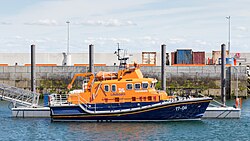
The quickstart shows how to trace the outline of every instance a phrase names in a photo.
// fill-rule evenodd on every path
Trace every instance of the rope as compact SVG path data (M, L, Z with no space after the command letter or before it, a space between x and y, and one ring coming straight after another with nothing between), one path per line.
M217 101L214 99L213 98L213 102L214 102L220 105L220 106L224 106L223 105L221 102ZM213 107L218 107L215 105L210 103L210 105L215 106ZM202 94L198 94L200 95L204 97L206 96ZM226 107L227 107L227 106L226 105Z

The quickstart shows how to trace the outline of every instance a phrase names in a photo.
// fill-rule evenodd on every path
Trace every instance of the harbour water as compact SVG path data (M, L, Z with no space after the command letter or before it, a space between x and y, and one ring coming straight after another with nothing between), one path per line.
M203 119L199 121L160 122L140 123L89 123L67 122L51 122L50 119L36 118L12 118L10 109L8 108L9 102L0 101L0 140L6 141L11 140L16 140L20 141L23 140L27 141L42 140L52 140L54 141L67 140L135 140L208 140L216 141L217 140L231 140L235 141L237 140L241 141L250 140L250 99L243 100L242 115L240 119ZM228 102L232 104L232 100Z

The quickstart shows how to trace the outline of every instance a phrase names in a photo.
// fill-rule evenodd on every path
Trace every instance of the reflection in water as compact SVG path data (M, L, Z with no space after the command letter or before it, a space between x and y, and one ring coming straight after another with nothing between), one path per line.
M8 102L0 101L0 140L23 140L27 141L40 140L51 140L55 141L68 140L80 141L85 140L250 140L250 100L248 99L243 101L242 119L208 119L200 121L192 121L170 122L151 122L147 123L143 122L139 123L114 122L110 123L100 123L92 122L94 123L62 122L51 122L50 119L26 118L11 118L11 112L8 108Z
M139 123L82 123L78 124L74 123L69 123L69 130L72 130L72 132L80 132L84 134L94 133L94 135L100 135L101 135L103 140L110 140L108 139L115 140L141 140L143 139L139 137L142 137L144 133L144 135L148 135L153 134L153 133L156 127L157 129L157 124ZM97 136L96 136L96 139L101 139Z
M166 135L175 134L175 128L179 126L181 123L181 125L190 126L201 126L205 124L201 121L189 121L185 122L181 121L183 122L153 122L147 123L143 122L139 123L114 122L110 123L74 123L75 122L70 123L66 123L68 126L68 130L71 132L77 132L96 140L135 140L156 139L164 139L163 137ZM162 130L160 129L164 129L164 131ZM99 137L101 136L102 138Z

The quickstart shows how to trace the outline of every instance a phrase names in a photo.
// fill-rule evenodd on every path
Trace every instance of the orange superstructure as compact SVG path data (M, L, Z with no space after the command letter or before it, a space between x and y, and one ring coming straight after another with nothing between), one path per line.
M134 64L134 68L128 68L118 71L118 73L108 72L101 72L97 73L96 78L93 73L88 73L76 74L67 88L71 89L72 85L77 77L82 77L89 80L87 83L83 83L82 89L73 91L71 93L68 100L74 104L78 104L80 97L80 101L86 104L89 103L91 104L96 103L112 103L135 102L156 102L161 100L165 100L169 98L165 92L160 92L155 90L155 85L157 81L156 79L148 78L144 78L137 64Z

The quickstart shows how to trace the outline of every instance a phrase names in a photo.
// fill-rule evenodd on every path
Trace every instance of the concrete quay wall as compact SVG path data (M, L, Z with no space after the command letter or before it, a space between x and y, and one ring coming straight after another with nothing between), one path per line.
M210 81L214 84L213 88L208 88L211 86L205 86L209 89L213 89L212 95L213 94L220 92L219 88L220 82L220 70L221 72L220 66L214 66L192 67L187 67L167 66L166 70L167 82L168 80L167 86L173 83L182 83L176 86L185 85L181 82L196 83L196 85L204 84L208 81ZM37 87L42 93L54 91L57 92L62 90L66 90L67 85L71 80L76 73L80 73L87 72L88 67L80 66L53 66L49 67L36 67L36 79ZM18 87L26 89L30 89L30 67L26 66L0 66L0 83L4 83L9 85ZM233 92L235 88L235 83L237 76L237 69L238 71L238 77L242 92L238 93L243 96L247 95L247 89L243 89L248 86L247 85L246 67L242 66L236 67L231 67L231 91ZM155 78L160 79L161 71L161 66L156 66L154 67L141 67L141 70L145 77L151 77ZM117 66L105 66L101 67L95 67L95 72L102 71L108 71L115 72L119 69ZM80 87L81 81L79 80L78 82ZM216 88L219 91L214 92ZM208 94L212 94L209 91Z

